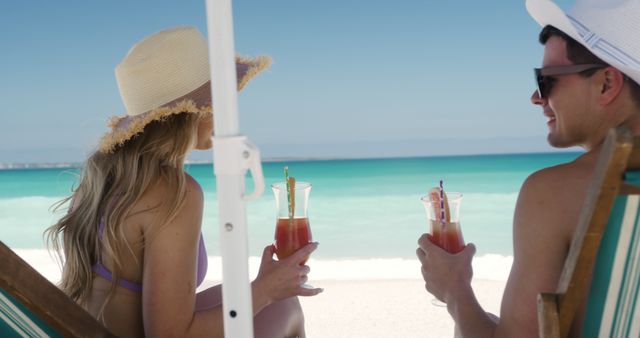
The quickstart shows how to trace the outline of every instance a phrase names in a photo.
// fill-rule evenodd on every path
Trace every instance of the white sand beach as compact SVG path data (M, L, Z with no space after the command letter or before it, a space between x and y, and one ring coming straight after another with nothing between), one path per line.
M324 292L314 297L300 298L305 314L307 335L309 338L372 337L453 337L454 324L445 308L431 304L433 297L427 293L419 274L419 264L416 259L313 260L312 260L308 263L312 268L309 283L316 287L324 288ZM474 280L472 284L480 303L486 311L498 314L507 274L511 265L511 258L494 255L487 255L474 258ZM54 283L60 279L60 271L52 258L44 249L26 250L17 250L18 254L47 278ZM221 257L210 256L207 277L198 290L220 283L221 278ZM256 275L259 265L259 257L251 257L249 267L252 278Z
M431 302L432 296L425 291L423 281L418 279L409 280L358 280L354 281L336 280L315 281L313 286L322 287L326 290L316 297L300 299L305 312L307 334L309 338L344 337L453 337L454 324L445 307L434 306ZM505 281L474 280L473 286L479 301L487 311L498 314Z

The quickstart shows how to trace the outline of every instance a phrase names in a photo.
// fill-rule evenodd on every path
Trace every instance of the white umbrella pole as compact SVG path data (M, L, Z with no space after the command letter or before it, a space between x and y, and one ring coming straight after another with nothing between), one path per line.
M237 97L237 86L231 0L206 0L208 35L210 57L215 134L213 138L214 150L214 169L216 178L219 218L220 245L223 269L223 285L222 289L223 301L224 330L226 337L253 337L253 317L251 291L248 270L248 246L245 201L259 196L264 189L264 185L258 149L250 143L246 137L239 135ZM249 196L244 196L244 183L247 170L251 170L255 183L255 191Z

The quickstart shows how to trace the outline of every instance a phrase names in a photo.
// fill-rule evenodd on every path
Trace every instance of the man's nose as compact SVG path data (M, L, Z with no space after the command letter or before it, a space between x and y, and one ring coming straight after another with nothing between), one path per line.
M535 105L543 105L543 99L541 98L538 90L535 90L532 94L530 98L531 103Z

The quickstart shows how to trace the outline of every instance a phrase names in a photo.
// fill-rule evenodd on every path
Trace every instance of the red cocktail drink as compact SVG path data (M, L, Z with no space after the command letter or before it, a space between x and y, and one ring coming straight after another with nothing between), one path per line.
M298 182L292 177L288 177L286 181L273 184L272 188L275 198L277 211L275 235L275 252L280 261L290 256L298 250L311 242L312 238L307 210L311 185L307 182ZM308 257L300 264L304 265Z
M278 218L276 226L275 237L275 242L276 254L279 260L285 259L301 248L310 243L312 239L308 218L295 218L291 219L287 218ZM305 260L302 264L306 263L306 258Z
M431 228L432 242L448 252L453 253L457 253L463 250L465 246L464 240L460 228L459 222L454 222L444 223L444 229L441 221L431 221Z
M428 195L421 198L427 214L430 226L430 232L432 236L432 242L448 252L453 253L457 253L463 250L465 245L461 230L459 219L459 209L463 194L454 192L441 195L437 187L430 191Z

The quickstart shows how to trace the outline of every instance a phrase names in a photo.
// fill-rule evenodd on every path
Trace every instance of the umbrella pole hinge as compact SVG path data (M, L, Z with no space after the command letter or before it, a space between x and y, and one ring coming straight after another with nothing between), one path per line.
M244 135L237 136L212 136L214 147L214 174L217 176L230 176L241 175L243 178L247 171L250 171L254 184L254 191L247 195L243 190L243 199L246 201L257 199L264 191L264 180L259 149Z

